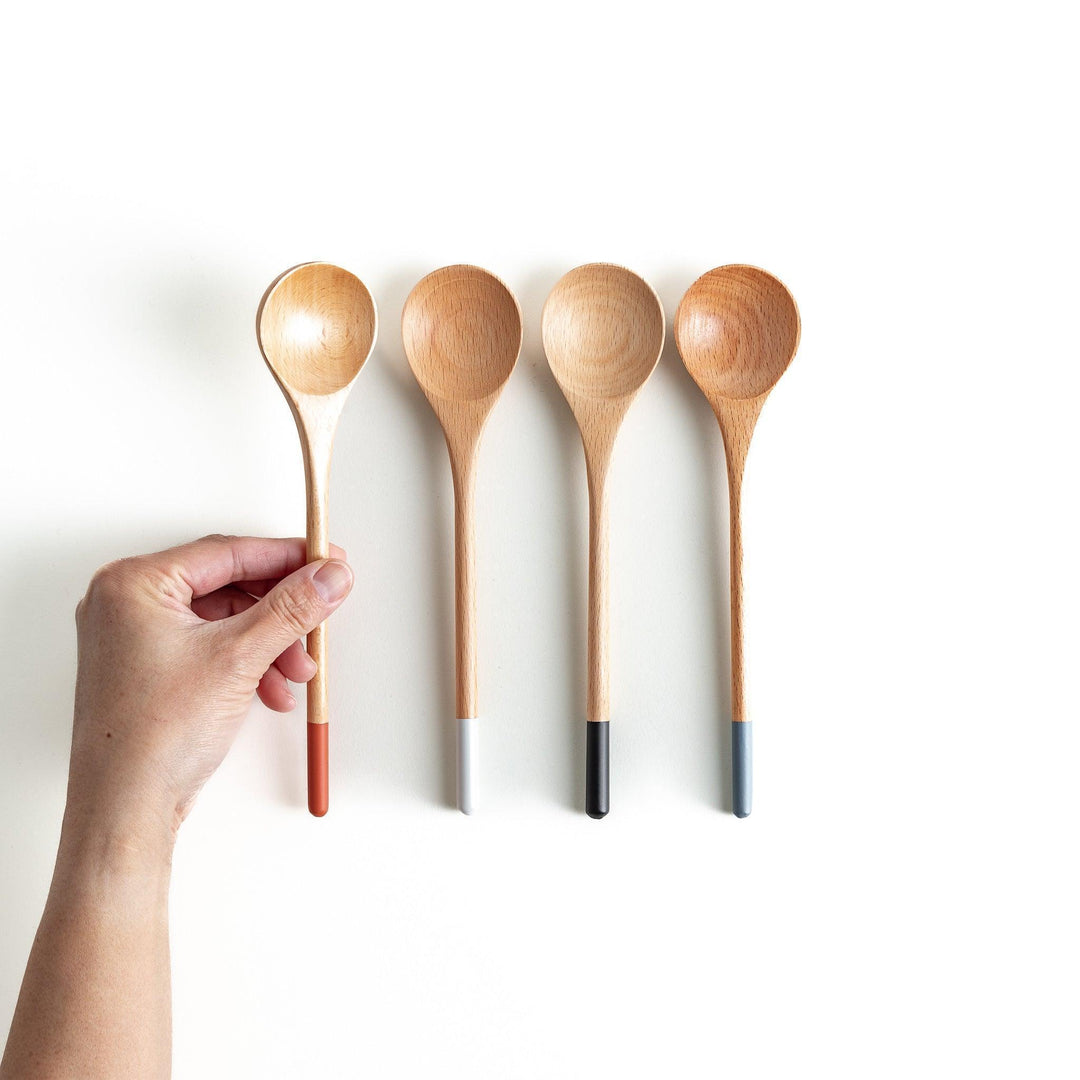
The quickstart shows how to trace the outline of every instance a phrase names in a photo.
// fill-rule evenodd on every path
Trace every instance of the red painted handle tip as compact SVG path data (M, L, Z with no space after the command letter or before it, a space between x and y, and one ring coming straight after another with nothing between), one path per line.
M307 723L308 806L310 813L318 818L327 814L329 802L329 791L328 723Z

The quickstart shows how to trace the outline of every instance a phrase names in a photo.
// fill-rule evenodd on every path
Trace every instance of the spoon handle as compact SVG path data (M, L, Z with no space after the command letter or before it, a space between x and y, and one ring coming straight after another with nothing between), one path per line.
M468 816L474 809L478 750L476 620L474 530L473 514L476 443L470 450L462 456L459 464L452 456L452 468L455 492L455 605L456 639L457 773L457 791L458 809Z
M736 817L744 818L750 815L752 802L752 723L745 718L743 639L741 502L741 470L729 470L730 530L731 669L732 761L733 810Z
M306 642L307 652L317 666L316 674L307 684L307 776L309 813L320 818L327 813L329 800L328 703L326 668L327 645L325 624L320 624L308 634ZM330 460L329 444L312 446L310 436L306 444L305 462L307 485L307 558L309 563L328 558L330 554L327 523L327 496Z
M730 635L731 661L732 770L733 812L739 818L750 816L752 800L752 728L746 717L744 692L741 503L741 491L746 460L753 431L767 393L751 399L722 399L714 405L723 436L727 464L730 516L729 542L730 556L730 598L731 612Z
M318 817L324 816L328 809L328 784L329 770L326 678L324 672L326 652L325 623L312 630L307 637L307 652L319 667L317 673L307 685L307 760L308 806L311 814Z
M602 819L609 811L610 784L609 747L610 717L608 634L608 518L605 485L607 460L599 468L589 467L590 509L589 593L588 602L588 661L586 773L586 812L591 818Z

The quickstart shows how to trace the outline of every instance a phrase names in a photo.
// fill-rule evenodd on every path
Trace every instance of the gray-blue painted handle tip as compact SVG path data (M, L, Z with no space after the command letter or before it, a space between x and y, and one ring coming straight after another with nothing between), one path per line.
M733 809L736 817L745 818L750 815L752 802L752 723L746 721L732 722L732 767L733 789Z

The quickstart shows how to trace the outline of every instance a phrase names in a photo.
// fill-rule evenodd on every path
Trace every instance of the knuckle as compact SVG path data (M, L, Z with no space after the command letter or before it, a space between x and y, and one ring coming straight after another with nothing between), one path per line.
M120 559L106 564L98 569L91 578L86 592L77 609L85 612L88 607L104 603L110 605L125 595L132 577L137 572L134 559Z
M271 553L267 550L255 552L252 558L252 571L254 576L258 579L267 579L275 576L273 572L273 559Z
M226 546L232 549L233 565L233 576L238 579L243 576L243 567L241 563L239 554L235 547L236 542L240 539L237 535L218 533L204 535L195 544L206 544Z
M267 598L268 605L273 616L282 626L291 632L298 638L307 633L309 629L319 621L318 603L311 590L282 589L270 594Z

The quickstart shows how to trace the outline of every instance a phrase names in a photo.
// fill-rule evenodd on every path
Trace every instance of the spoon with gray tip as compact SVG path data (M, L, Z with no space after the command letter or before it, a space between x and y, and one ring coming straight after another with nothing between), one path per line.
M762 269L744 265L729 265L711 270L696 280L679 303L674 326L676 342L686 368L711 405L721 427L727 463L730 506L730 559L733 811L738 818L748 817L752 806L752 726L746 716L743 680L741 496L743 474L751 437L764 402L796 354L800 336L800 317L791 292L776 278Z

